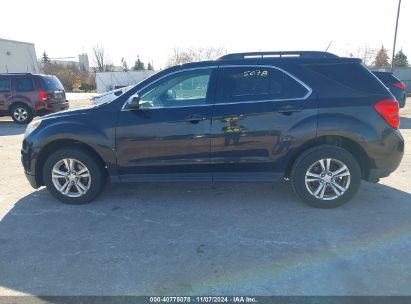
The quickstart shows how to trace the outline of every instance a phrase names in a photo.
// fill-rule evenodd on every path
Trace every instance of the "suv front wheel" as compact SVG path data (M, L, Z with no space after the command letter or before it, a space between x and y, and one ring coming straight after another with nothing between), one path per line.
M294 163L291 173L291 180L292 186L296 194L305 202L313 207L322 208L334 208L342 205L352 199L358 190L361 180L361 170L357 161L351 153L340 147L328 145L322 145L311 149L302 154Z
M52 195L64 203L71 204L84 204L92 201L104 188L106 177L103 166L91 155L85 151L71 148L63 148L50 155L43 168L43 179L47 188Z

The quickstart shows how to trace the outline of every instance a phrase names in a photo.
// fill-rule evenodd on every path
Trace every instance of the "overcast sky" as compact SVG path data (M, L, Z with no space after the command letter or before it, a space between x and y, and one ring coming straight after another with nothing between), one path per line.
M2 2L2 14L0 20L0 38L31 42L35 43L37 56L40 57L44 50L52 57L76 56L84 51L91 57L92 46L97 43L104 45L110 59L116 65L120 65L120 60L123 56L131 67L138 54L143 61L153 61L156 68L164 67L167 57L175 47L182 48L204 46L224 47L228 52L282 50L325 50L329 42L334 41L329 51L342 56L357 52L358 48L367 44L373 48L383 45L392 50L395 21L398 0L309 0L254 1L232 0L152 0L134 1L40 0L14 0ZM411 58L411 0L402 0L402 4L397 45L397 49L403 48L404 52Z

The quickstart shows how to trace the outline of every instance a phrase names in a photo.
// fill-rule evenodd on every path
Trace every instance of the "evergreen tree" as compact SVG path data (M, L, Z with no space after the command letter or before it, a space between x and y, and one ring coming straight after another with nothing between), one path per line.
M125 59L123 58L121 58L122 70L127 72L128 70L129 72L129 68L127 63Z
M45 64L50 63L50 60L46 52L44 50L41 61L44 65Z
M374 63L374 67L377 68L386 68L390 67L389 61L388 50L383 47L385 46L382 45L375 58Z
M400 51L395 54L393 61L393 66L396 67L407 67L408 65L408 60L406 55L404 54L402 48Z
M135 60L135 66L134 64L133 70L143 70L145 69L145 65L140 59L138 55L136 62Z

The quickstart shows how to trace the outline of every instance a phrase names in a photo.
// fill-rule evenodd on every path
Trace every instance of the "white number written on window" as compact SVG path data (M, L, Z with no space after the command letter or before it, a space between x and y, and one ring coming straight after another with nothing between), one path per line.
M268 71L266 70L247 70L249 71L244 71L243 76L246 77L255 76L260 77L264 77L268 76Z

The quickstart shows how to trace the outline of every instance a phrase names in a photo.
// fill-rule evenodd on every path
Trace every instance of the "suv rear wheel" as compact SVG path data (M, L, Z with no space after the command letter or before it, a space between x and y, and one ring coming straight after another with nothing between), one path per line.
M291 180L292 186L297 195L305 202L313 207L322 208L334 208L342 205L351 200L358 190L361 180L361 171L358 163L352 154L346 150L337 146L321 145L305 152L294 163L291 174Z
M43 168L43 179L47 188L51 194L64 203L71 204L83 204L93 201L103 189L106 181L106 177L103 166L91 156L84 151L71 148L64 148L55 152L47 159Z
M33 118L33 114L31 110L27 105L18 103L19 104L16 104L12 105L10 112L13 120L17 123L22 124L28 124Z

